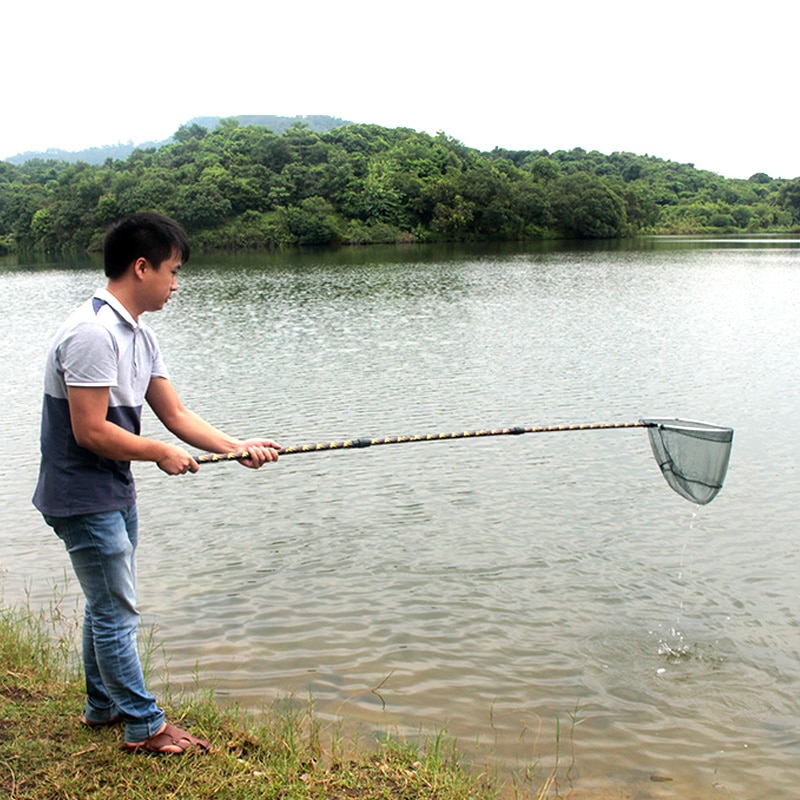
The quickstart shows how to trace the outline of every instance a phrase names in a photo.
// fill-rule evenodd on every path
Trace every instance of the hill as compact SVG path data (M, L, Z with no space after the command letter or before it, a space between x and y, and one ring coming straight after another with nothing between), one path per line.
M480 152L441 132L435 136L409 129L353 124L325 117L330 130L314 132L304 117L279 134L262 124L243 124L238 118L222 118L210 131L200 120L178 128L172 142L157 148L136 148L126 160L107 159L100 165L33 159L21 165L0 162L0 252L76 253L99 249L106 226L127 213L144 210L162 211L183 223L200 250L404 242L473 242L548 239L628 238L642 234L745 234L797 231L800 226L800 178L788 181L757 173L746 180L730 179L684 164L626 152L519 150Z

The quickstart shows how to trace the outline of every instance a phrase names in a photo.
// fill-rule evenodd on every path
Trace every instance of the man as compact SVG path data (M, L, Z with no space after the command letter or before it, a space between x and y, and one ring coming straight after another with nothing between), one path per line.
M198 464L184 448L140 435L141 410L145 400L168 430L190 446L218 453L246 450L250 456L241 463L253 469L277 459L277 443L264 439L240 440L227 435L184 407L168 376L153 330L139 321L143 313L161 310L177 287L178 271L191 253L187 236L180 224L156 213L137 213L111 226L104 240L104 270L109 282L69 317L56 336L47 360L41 435L41 467L33 502L65 544L86 599L82 644L87 693L83 724L93 726L125 722L124 750L173 753L209 750L209 743L167 723L163 712L145 686L136 643L139 616L135 598L137 527L136 496L130 461L153 461L169 476L198 471Z

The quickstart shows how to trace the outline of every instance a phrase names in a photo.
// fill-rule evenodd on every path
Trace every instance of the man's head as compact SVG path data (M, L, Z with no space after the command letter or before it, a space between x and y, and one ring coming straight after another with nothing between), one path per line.
M168 217L152 212L142 212L130 215L118 221L109 228L105 236L103 248L105 274L109 279L116 280L123 276L130 265L140 258L146 259L153 268L158 269L161 263L176 254L184 264L189 259L190 251L188 236L181 225Z

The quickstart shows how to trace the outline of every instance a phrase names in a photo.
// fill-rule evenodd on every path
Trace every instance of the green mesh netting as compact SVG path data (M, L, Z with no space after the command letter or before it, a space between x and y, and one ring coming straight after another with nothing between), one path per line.
M668 484L681 496L700 505L705 505L715 498L721 489L727 472L734 431L730 428L683 420L651 419L642 421L647 427L653 453Z

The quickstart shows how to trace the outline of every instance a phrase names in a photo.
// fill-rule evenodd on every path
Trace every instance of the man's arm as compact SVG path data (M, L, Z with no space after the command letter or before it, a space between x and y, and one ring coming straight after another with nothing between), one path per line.
M123 461L134 460L155 462L167 474L182 474L188 471L196 472L199 468L193 458L182 448L132 433L106 419L110 390L106 387L85 387L67 386L72 431L77 444L102 457Z
M167 378L157 377L151 380L146 395L147 402L164 426L181 440L194 447L216 453L224 453L247 450L251 457L241 462L246 466L257 468L267 462L277 460L279 444L267 439L252 439L244 441L230 436L216 428L201 417L183 405L172 383Z

